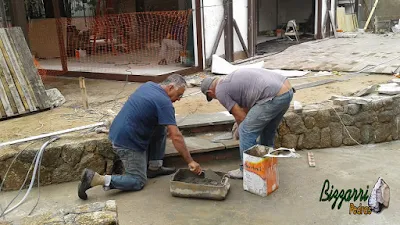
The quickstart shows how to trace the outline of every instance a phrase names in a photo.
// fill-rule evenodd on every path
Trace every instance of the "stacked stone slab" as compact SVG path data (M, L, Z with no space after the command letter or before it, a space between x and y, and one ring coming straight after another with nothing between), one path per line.
M15 225L39 225L46 224L69 225L84 225L88 224L95 225L115 225L119 224L118 219L116 202L114 200L110 200L105 202L97 202L78 206L74 208L59 210L61 211L44 213L37 215L24 217L16 221L4 222L4 224Z

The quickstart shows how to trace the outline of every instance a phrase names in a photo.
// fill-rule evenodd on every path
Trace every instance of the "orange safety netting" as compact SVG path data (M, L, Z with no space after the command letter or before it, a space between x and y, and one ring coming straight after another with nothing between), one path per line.
M193 55L188 49L188 35L192 9L182 11L143 12L116 14L109 14L91 17L64 18L49 20L45 22L38 20L31 21L29 28L31 48L35 58L35 63L41 75L58 75L70 71L117 73L126 73L134 66L143 66L148 68L159 67L177 66L195 61ZM60 42L65 44L60 46Z

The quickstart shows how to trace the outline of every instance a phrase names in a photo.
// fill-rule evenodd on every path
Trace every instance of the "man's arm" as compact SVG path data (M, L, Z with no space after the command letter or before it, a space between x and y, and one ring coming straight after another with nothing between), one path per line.
M249 109L245 109L241 108L238 104L235 104L232 108L230 112L231 112L231 113L234 117L237 124L238 125L244 120L247 114L248 110Z
M183 136L176 125L168 125L167 127L169 135L175 148L180 154L188 164L195 173L199 174L202 170L199 164L192 159L191 155L186 146Z

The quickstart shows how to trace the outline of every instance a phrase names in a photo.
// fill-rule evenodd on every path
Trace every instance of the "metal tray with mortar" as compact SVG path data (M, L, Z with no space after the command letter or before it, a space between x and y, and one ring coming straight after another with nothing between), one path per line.
M224 200L229 192L230 186L229 179L225 173L221 172L208 170L204 171L204 174L200 176L192 173L189 169L179 169L173 176L170 182L170 191L173 196L177 197L192 198L196 198L218 200ZM196 180L201 182L190 182Z

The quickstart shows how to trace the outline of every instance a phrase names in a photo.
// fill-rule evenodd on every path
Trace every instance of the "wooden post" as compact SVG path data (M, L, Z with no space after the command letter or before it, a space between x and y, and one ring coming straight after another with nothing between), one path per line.
M88 104L88 100L86 88L85 81L84 77L79 77L79 83L81 91L83 105L85 110L89 108Z
M225 57L226 61L231 62L234 60L233 53L234 53L233 40L233 0L224 0L224 18L226 22L225 24L224 35L225 53Z
M372 9L371 10L370 14L366 22L364 29L365 30L367 29L370 21L373 15L377 5L379 1L380 0L376 0L374 5Z
M64 39L63 34L63 30L61 20L61 13L58 0L52 0L54 12L54 16L56 20L56 26L58 39L60 56L61 60L62 68L63 72L67 72L68 71L67 64L67 57L66 52Z
M257 0L248 0L248 43L249 57L251 57L255 56L256 50L256 37L257 37L256 33L257 27L257 22L256 20L257 16L256 11L256 6Z

